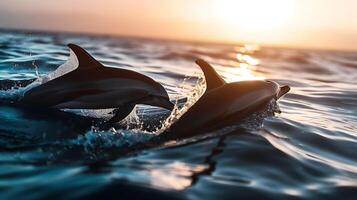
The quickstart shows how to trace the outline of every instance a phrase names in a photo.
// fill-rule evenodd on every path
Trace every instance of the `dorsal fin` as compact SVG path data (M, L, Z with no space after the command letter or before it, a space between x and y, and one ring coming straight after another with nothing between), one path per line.
M198 64L202 70L204 74L206 82L206 92L226 84L226 83L214 69L212 66L205 61L201 59L197 59L199 60L196 60L196 64Z
M73 51L77 58L78 62L78 66L77 70L83 70L88 69L99 68L103 67L103 65L89 54L89 53L79 46L74 44L68 44L68 47Z
M290 87L286 85L284 86L280 86L280 89L278 94L277 95L278 100L280 98L284 95L290 91Z

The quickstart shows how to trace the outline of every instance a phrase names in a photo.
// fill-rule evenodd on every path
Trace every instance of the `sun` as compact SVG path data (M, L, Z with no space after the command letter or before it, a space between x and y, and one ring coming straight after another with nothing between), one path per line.
M293 6L294 0L215 0L217 14L221 22L228 25L252 30L256 30L273 29L282 25L287 22L293 11Z

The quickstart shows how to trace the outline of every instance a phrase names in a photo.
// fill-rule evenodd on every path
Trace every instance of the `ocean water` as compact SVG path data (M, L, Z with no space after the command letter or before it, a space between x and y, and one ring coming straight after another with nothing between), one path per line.
M173 114L154 107L140 106L120 126L101 128L98 124L98 119L107 119L109 110L68 110L55 112L14 106L8 103L17 100L29 87L11 86L2 83L0 92L0 199L98 199L206 199L357 199L357 52L340 52L275 48L244 44L240 45L228 45L193 43L118 37L12 31L2 30L0 34L0 83L45 77L66 61L69 54L66 44L75 43L83 47L107 66L129 69L148 75L163 85L172 99L188 98L188 102L180 104ZM138 151L129 147L140 142L144 143L162 132L198 99L205 88L201 70L194 64L195 58L201 58L211 63L227 82L256 79L270 79L282 84L288 84L292 89L284 98L231 127L226 127L203 136L170 143Z

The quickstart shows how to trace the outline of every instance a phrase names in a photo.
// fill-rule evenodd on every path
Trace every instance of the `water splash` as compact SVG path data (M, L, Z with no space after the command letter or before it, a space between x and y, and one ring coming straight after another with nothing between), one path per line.
M275 113L279 113L281 112L276 100L274 99L272 99L265 107L260 110L257 111L250 115L241 122L240 123L242 128L253 131L256 130L260 129L263 127L263 123L266 118L272 116L274 116Z
M42 83L41 82L37 80L25 87L22 87L14 86L10 89L6 90L0 90L0 101L3 102L15 102L17 101L24 96L25 93L32 88L37 86Z
M138 129L125 130L125 129L116 130L114 127L106 131L101 130L96 127L92 127L90 131L89 131L83 135L79 136L75 139L70 140L67 144L75 146L80 146L84 148L85 152L91 154L100 152L106 149L119 148L124 147L129 147L139 143L144 143L153 138L156 134L150 132L146 132Z
M70 48L70 54L66 62L61 65L54 71L50 73L46 76L42 77L41 82L44 83L59 77L70 72L74 70L79 66L79 62L78 59L73 51Z
M180 108L177 106L178 98L176 100L175 106L169 117L168 117L162 122L161 127L157 129L156 133L159 134L163 132L167 129L181 117L202 95L205 91L206 87L206 83L203 74L200 74L197 79L196 83L191 89L191 90L187 95L187 100L185 104ZM186 88L188 84L186 82L191 78L189 77L188 77L183 80L183 82L178 86L177 90L182 92L178 93L182 93L184 88Z

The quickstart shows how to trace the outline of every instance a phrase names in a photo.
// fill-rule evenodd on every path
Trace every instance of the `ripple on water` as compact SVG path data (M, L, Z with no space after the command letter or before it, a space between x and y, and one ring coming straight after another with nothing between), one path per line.
M124 124L102 130L96 118L107 118L110 111L74 110L63 112L52 112L17 108L7 104L23 96L24 92L35 85L0 90L0 198L9 199L25 196L31 199L55 198L60 195L65 198L96 197L101 198L113 195L120 197L137 198L161 197L183 199L337 199L341 197L348 199L357 195L356 140L357 116L356 69L357 53L301 50L274 48L254 48L248 45L218 45L128 38L63 34L0 31L0 80L21 80L42 77L37 84L67 60L68 54L67 43L76 43L84 47L98 59L107 65L131 69L147 75L164 85L172 98L189 97L187 103L178 108L165 120L161 121L168 113L161 110L143 106L137 107L137 116L134 112ZM256 113L237 127L230 127L210 134L206 137L174 142L158 147L123 155L121 151L126 147L147 141L164 131L196 101L205 89L201 72L193 62L198 56L214 64L217 70L230 82L260 76L291 86L293 90L277 103L283 113L272 116L268 112ZM52 78L70 71L70 68L62 68ZM146 123L151 123L150 131L141 129Z

